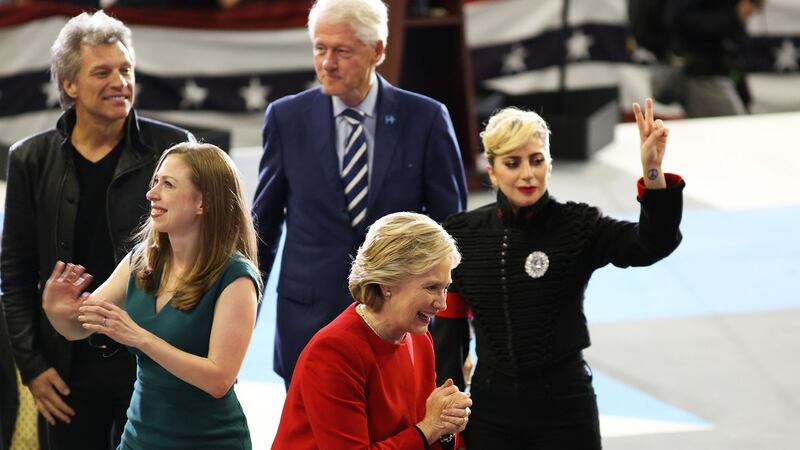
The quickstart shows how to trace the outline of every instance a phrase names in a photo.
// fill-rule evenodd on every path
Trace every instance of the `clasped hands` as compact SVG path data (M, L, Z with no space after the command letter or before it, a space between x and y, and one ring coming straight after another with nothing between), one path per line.
M431 443L446 435L463 431L467 425L469 416L471 412L472 401L469 393L461 392L451 379L447 379L441 386L433 390L426 402L426 417L416 425L425 435Z

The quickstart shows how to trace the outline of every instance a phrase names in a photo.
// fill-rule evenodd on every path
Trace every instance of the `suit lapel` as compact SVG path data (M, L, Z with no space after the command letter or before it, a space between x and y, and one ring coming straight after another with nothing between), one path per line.
M338 157L336 153L335 126L332 114L332 106L330 97L322 94L320 90L318 95L307 112L309 120L308 135L312 153L320 164L326 180L330 187L330 191L338 194L343 192ZM336 202L344 203L344 195L337 195Z
M369 219L364 222L371 222L375 219L371 214L382 188L394 153L396 149L402 123L394 87L378 75L380 86L376 113L375 147L373 151L372 172L369 190L367 211Z

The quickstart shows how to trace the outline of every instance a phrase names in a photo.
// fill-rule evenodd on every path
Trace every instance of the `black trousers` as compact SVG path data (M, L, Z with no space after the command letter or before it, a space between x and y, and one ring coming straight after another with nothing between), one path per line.
M70 395L64 397L64 401L74 409L75 413L69 425L57 420L55 426L47 426L47 438L50 450L114 450L119 444L127 418L126 414L131 398L136 367L135 358L124 348L117 347L117 343L105 344L108 348L103 349L89 346L84 340L75 344L72 363L73 369L66 382L71 390Z
M479 360L470 390L474 406L465 435L469 450L596 450L601 449L598 411L591 370L582 357L578 356L562 363L538 375L521 380L496 373L492 367L482 367Z

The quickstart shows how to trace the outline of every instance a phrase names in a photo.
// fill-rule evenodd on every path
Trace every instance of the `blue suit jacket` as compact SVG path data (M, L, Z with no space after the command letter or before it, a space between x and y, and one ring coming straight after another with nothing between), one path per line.
M400 211L424 212L441 223L450 214L462 211L466 204L467 193L460 152L449 115L444 105L429 98L396 88L378 76L380 85L376 109L375 147L373 153L366 219L360 228L353 229L347 212L335 143L335 127L331 98L317 88L275 101L267 108L263 133L264 152L261 160L253 213L261 241L259 251L260 267L266 277L271 271L281 233L281 226L285 220L286 238L279 275L274 368L288 383L300 352L315 333L337 316L353 301L347 289L347 280L351 262L364 238L366 225L387 214Z

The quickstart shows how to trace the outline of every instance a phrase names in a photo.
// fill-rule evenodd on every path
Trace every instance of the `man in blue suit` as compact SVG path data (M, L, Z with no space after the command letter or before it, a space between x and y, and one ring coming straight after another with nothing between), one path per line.
M444 105L429 98L393 87L376 73L376 67L384 60L388 31L387 9L381 0L318 0L310 11L308 24L313 47L315 69L320 86L276 101L267 108L263 133L263 151L253 212L262 242L259 251L261 269L268 277L275 258L283 223L287 229L279 277L274 369L289 384L299 354L310 338L354 301L346 288L351 259L362 241L367 227L379 217L398 211L424 212L439 222L465 208L467 195L462 160L449 115Z

